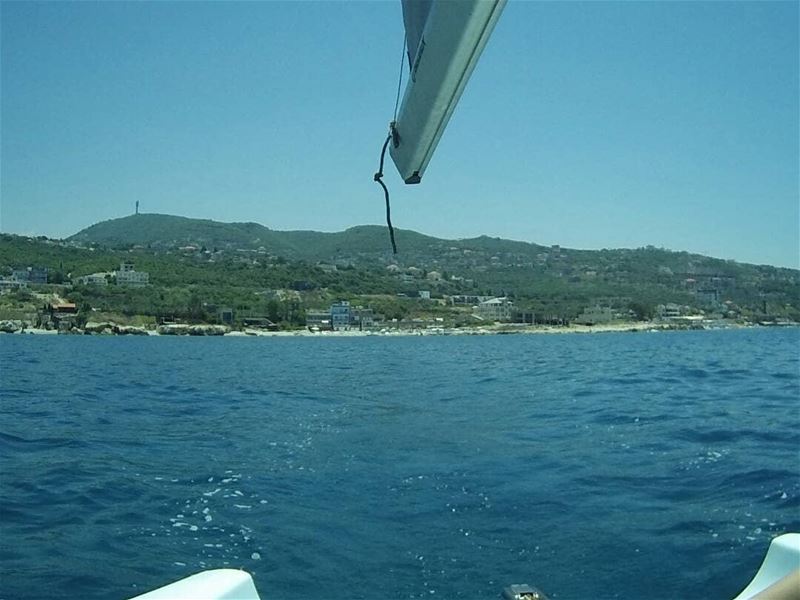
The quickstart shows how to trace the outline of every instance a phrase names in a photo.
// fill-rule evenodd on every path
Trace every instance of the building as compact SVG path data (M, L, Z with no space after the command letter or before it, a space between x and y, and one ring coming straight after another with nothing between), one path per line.
M13 277L10 278L0 278L0 293L3 293L7 291L23 289L28 287L28 281L20 281Z
M333 273L338 271L337 266L333 264L329 264L320 262L315 266L321 270L326 273Z
M331 321L331 327L336 330L343 329L349 329L351 322L351 309L349 301L341 301L331 305L330 311Z
M659 305L657 308L657 313L660 318L677 318L682 315L682 311L680 306L674 303L668 303L664 305Z
M234 321L234 310L229 307L223 307L218 310L218 317L221 324L226 325L233 325Z
M483 302L492 298L491 296L473 295L453 295L448 297L447 298L451 305L472 305L477 304Z
M532 311L514 311L513 317L513 321L516 323L529 324L533 325L536 321L536 314Z
M112 275L112 273L106 272L100 273L95 273L77 278L78 283L85 285L106 286L108 285L108 280Z
M482 319L489 321L510 321L512 317L513 307L513 302L509 301L506 297L498 297L483 301L475 307L475 313Z
M133 263L123 261L120 266L119 270L115 272L117 285L124 285L134 287L143 287L149 285L149 272L135 271Z
M313 310L307 310L305 319L307 328L316 328L322 330L329 330L332 328L331 323L331 314L330 310L325 311Z
M431 292L428 290L421 290L417 293L419 293L419 298L425 300L430 300L431 298Z
M373 309L359 306L351 310L351 324L361 330L372 327L374 324L374 313Z
M46 284L48 280L48 269L45 267L25 267L12 270L12 278L18 281L22 281L33 284Z
M720 303L720 295L719 290L715 289L699 289L695 291L695 296L698 302L702 304L715 306Z
M252 316L244 316L240 319L243 326L249 328L253 328L266 329L272 331L278 330L278 326L265 316L250 315Z
M46 311L42 318L42 323L46 329L55 329L59 331L68 331L76 326L78 314L76 303L55 302L48 304L45 308Z
M360 306L354 307L347 301L341 301L331 305L329 311L313 310L306 311L305 319L307 327L323 330L346 330L352 327L360 329L370 328L374 325L375 317L373 309Z

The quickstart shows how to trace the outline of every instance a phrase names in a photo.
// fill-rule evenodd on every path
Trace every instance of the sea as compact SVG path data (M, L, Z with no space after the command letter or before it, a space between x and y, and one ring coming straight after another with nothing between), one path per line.
M800 530L800 329L739 330L542 335L389 337L111 337L7 335L0 338L0 599L125 599L205 569L228 567L250 571L263 600L325 599L497 599L510 583L534 584L552 599L731 599L753 578L774 535Z

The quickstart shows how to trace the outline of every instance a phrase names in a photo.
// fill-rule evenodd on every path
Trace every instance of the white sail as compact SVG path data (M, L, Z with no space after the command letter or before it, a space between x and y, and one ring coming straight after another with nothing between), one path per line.
M395 126L396 136L389 153L405 183L419 183L471 74L505 5L505 0L403 0L403 11L410 68L410 77Z

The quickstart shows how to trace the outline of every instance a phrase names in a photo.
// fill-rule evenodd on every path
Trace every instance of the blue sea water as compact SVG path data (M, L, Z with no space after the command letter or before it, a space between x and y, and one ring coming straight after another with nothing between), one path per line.
M138 338L7 336L0 338L0 598L126 598L206 568L233 567L250 571L264 600L435 598L495 599L508 583L531 582L556 599L727 599L740 592L755 572L773 536L800 528L800 330L765 330L475 337L357 338Z

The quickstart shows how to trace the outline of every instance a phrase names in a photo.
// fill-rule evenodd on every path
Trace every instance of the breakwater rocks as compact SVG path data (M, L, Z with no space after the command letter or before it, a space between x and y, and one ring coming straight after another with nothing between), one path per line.
M177 324L167 324L159 326L156 330L159 335L179 335L202 336L221 336L231 331L227 326L217 325L199 325Z
M0 332L7 333L16 333L24 330L29 325L27 322L20 320L2 320L0 323Z
M192 325L188 324L165 324L154 328L119 324L112 321L88 321L81 327L72 326L59 328L49 327L33 327L30 322L19 320L0 320L0 333L21 334L19 333L40 334L104 335L142 336L163 335L208 336L222 336L230 333L231 329L227 326L203 324Z
M103 335L149 335L148 330L142 327L119 325L112 322L97 322L89 321L84 325L83 332L88 334Z

